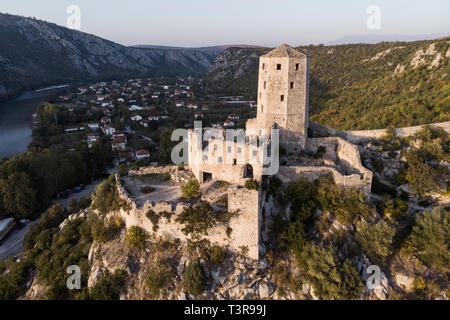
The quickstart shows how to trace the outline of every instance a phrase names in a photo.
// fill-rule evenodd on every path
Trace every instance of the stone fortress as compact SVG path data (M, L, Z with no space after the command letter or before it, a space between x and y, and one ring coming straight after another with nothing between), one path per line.
M224 129L215 129L215 134L206 134L212 129L204 128L189 130L188 137L188 156L189 168L201 184L209 180L225 181L231 184L228 196L229 209L238 208L241 212L241 221L235 234L235 239L231 241L231 246L238 247L245 245L249 248L248 256L257 260L263 250L261 243L261 222L265 196L264 191L260 190L257 195L249 197L248 190L242 187L247 179L255 179L261 182L265 176L275 175L285 183L303 177L312 181L324 175L331 174L337 184L347 187L356 187L362 189L368 196L370 193L373 173L362 165L358 149L354 144L339 137L315 138L308 138L309 76L309 57L284 44L260 57L259 72L257 117L247 121L245 133L238 136L235 132L231 137ZM276 168L275 173L264 169L268 167ZM274 144L279 138L279 146ZM277 130L277 135L271 135ZM320 157L313 156L320 153ZM266 143L264 148L261 142Z
M209 202L223 198L226 204L226 211L235 213L227 224L218 224L209 230L202 238L237 252L244 252L247 257L257 260L265 253L264 242L268 236L268 226L266 222L276 210L271 197L266 198L266 192L263 187L253 191L243 186L248 179L254 179L261 183L273 174L285 183L296 180L302 177L312 181L324 175L332 175L336 183L343 186L360 188L369 196L372 182L372 172L362 165L358 147L342 137L313 138L308 136L311 131L321 133L328 127L308 128L317 125L309 122L308 115L309 58L287 45L283 45L260 58L260 63L257 117L246 122L246 130L229 130L198 127L198 122L194 129L188 130L188 162L190 172L179 173L176 166L142 168L136 172L130 172L128 177L117 177L119 196L129 204L130 209L121 209L119 213L124 220L127 227L139 226L156 235L188 242L192 240L183 231L183 226L175 219L190 205L180 201L181 196L147 199L138 192L132 190L129 180L141 176L156 174L186 175L183 181L187 181L194 175L202 185L202 199ZM168 214L172 218L162 219L155 226L146 215L150 210L159 215ZM153 196L175 190L179 190L179 186L157 186ZM222 181L228 183L216 194L215 184ZM212 189L215 196L210 198L209 193ZM179 184L179 178L171 179Z

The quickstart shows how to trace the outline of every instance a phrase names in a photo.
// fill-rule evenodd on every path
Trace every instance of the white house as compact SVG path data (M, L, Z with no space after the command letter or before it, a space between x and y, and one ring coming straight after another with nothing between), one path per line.
M109 125L104 125L106 126L102 126L102 130L106 136L107 135L112 136L115 132L115 128Z
M142 116L141 116L138 114L134 114L131 116L131 120L134 121L141 121L143 119Z
M94 131L99 129L99 124L97 123L91 123L89 124L88 125L89 129Z

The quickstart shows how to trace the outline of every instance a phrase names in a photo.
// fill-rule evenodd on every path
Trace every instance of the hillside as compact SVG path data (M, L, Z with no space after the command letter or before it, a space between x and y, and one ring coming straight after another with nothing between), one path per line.
M0 100L8 95L12 95L21 90L63 83L72 81L98 79L104 80L129 76L152 75L196 74L206 72L217 53L213 52L194 50L164 49L153 49L128 47L85 33L69 29L50 23L34 19L0 13Z
M386 42L375 44L355 44L332 46L305 46L296 48L311 57L311 73L310 104L311 120L342 130L357 129L374 129L392 126L408 126L450 120L450 113L449 56L450 58L449 38L436 40L407 42ZM216 86L231 93L245 93L255 97L257 89L258 57L271 49L249 48L242 49L230 48L219 54L206 75L206 79Z

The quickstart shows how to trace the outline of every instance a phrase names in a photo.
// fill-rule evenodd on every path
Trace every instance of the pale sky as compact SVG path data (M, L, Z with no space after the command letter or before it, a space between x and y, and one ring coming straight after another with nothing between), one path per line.
M126 1L104 0L1 0L0 12L37 18L65 26L69 16L66 12L69 5L78 5L81 10L81 31L93 34L126 45L146 44L182 46L200 46L224 44L249 44L269 46L275 46L281 43L288 43L292 45L325 43L347 35L365 35L374 34L422 35L450 32L450 0L330 0L198 0L130 0ZM376 5L380 8L381 18L381 30L369 30L366 23L369 16L366 11L370 5Z

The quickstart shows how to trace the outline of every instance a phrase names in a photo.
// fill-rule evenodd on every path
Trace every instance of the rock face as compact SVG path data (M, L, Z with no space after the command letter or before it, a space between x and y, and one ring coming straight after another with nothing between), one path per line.
M28 86L42 86L72 81L116 77L148 75L187 74L200 74L206 72L218 52L203 50L163 49L128 47L85 33L69 29L50 23L34 19L0 13L0 95Z

